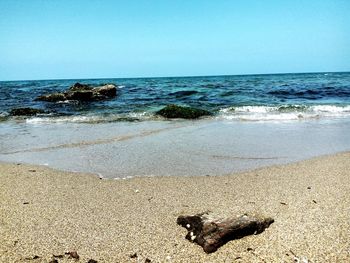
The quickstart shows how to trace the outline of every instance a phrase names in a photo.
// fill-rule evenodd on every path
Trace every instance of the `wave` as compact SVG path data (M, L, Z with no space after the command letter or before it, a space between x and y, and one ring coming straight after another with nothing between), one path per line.
M8 120L9 116L9 113L7 112L0 112L0 122Z
M322 105L312 105L308 106L304 105L283 105L279 106L248 106L232 107L221 109L217 117L229 120L263 121L282 121L297 120L308 119L331 118L339 118L350 117L350 106Z
M208 117L206 118L222 119L236 121L286 121L314 119L334 118L350 118L350 105L346 105L342 106L338 105L278 105L276 106L236 106L223 108L214 112L214 117ZM154 109L150 111L122 113L94 113L78 115L48 115L28 117L23 117L23 120L27 123L37 124L44 123L88 123L92 124L96 123L124 122L147 121L151 121L156 120L160 121L167 120L154 114ZM6 121L11 117L6 114L0 115L0 121Z
M288 88L273 90L266 93L275 97L286 99L298 99L302 98L307 99L316 99L333 97L334 98L348 98L350 95L350 89L348 86L344 87L334 87L328 86L324 87L315 89L308 89L292 88L288 89Z
M194 90L181 90L183 91L178 91L170 93L169 94L170 96L174 96L178 98L183 97L190 96L198 93L198 91Z
M85 115L59 116L49 117L34 117L26 119L26 123L38 124L43 123L88 123L92 124L96 123L101 123L118 122L123 121L127 122L140 121L150 120L155 118L152 113L146 112L133 112L126 114L107 114Z

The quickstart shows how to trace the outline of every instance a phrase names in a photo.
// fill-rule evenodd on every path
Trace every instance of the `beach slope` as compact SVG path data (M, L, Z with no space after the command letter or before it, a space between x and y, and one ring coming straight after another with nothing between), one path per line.
M0 164L0 262L48 262L56 257L59 262L73 262L66 252L75 251L80 257L79 262L87 262L91 259L102 262L152 262L293 262L297 260L301 262L350 262L350 153L346 152L281 166L275 166L227 176L170 177L147 177L122 180L102 180L92 175L63 172L43 167L20 164ZM245 213L258 214L274 218L275 222L261 234L247 237L229 242L214 253L206 255L201 247L185 239L186 230L175 223L178 216L199 213L208 210L224 215L241 215Z

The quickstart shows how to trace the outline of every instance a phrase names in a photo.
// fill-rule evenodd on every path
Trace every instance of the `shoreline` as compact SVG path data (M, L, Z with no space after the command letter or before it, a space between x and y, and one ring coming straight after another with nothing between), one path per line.
M32 262L47 262L53 259L53 255L60 255L70 251L77 251L83 263L91 259L101 262L144 262L147 257L152 262L291 262L296 259L312 262L347 262L350 258L350 188L348 181L350 174L350 152L343 152L332 155L328 155L283 165L276 165L228 175L212 176L191 176L135 177L128 180L100 180L96 175L59 171L46 167L21 164L0 163L0 262L21 262L39 256ZM196 214L208 210L224 215L240 215L246 213L254 213L273 217L276 221L261 234L231 241L212 254L205 254L200 246L185 240L186 230L176 224L176 216ZM66 255L58 262L71 262ZM130 258L135 252L138 257Z
M260 166L251 168L248 168L230 173L224 174L213 174L191 175L138 175L122 177L106 177L99 173L95 172L87 172L75 171L58 168L52 167L47 164L38 164L23 162L18 162L4 161L0 160L0 166L6 165L15 166L27 166L30 170L41 169L45 169L52 170L53 173L62 173L75 174L79 176L87 176L94 177L100 180L116 181L125 180L130 180L140 178L159 178L176 177L184 178L207 177L217 177L238 176L242 174L249 173L258 172L259 170L291 165L305 162L310 161L315 159L326 158L334 156L339 155L350 153L350 149L338 152L326 154L322 154L303 159L294 160L290 160L284 163L268 164L264 166ZM268 159L276 159L274 158L265 158ZM255 159L260 159L259 157ZM281 159L285 157L281 157Z
M0 133L3 138L0 153L0 161L11 162L18 162L43 165L62 170L86 173L91 172L107 178L121 178L131 176L152 176L225 175L272 165L289 163L338 152L350 150L350 135L346 132L350 127L350 119L341 120L309 122L273 123L236 122L213 120L159 122L89 124L26 124L10 125L4 129Z

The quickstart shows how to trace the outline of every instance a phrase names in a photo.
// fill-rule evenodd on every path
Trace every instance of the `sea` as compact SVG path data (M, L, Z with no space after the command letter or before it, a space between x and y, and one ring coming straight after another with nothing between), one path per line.
M140 78L0 81L0 161L47 165L54 168L77 172L93 173L106 178L127 178L135 176L194 175L222 175L272 165L292 162L327 154L350 150L350 72L324 72L318 73L250 75L186 77ZM77 82L84 84L97 85L112 83L117 85L117 96L111 99L93 102L61 101L54 103L34 100L40 95L64 91ZM204 109L214 114L197 120L169 120L154 114L168 104L173 104ZM45 110L45 114L29 117L9 116L12 108L31 107Z

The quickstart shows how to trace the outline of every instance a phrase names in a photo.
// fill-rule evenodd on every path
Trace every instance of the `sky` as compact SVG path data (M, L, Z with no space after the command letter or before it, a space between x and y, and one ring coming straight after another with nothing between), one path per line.
M350 0L235 0L182 0L131 0L127 1L71 0L0 0L0 80L99 78L182 76L252 74L310 72L350 71Z

